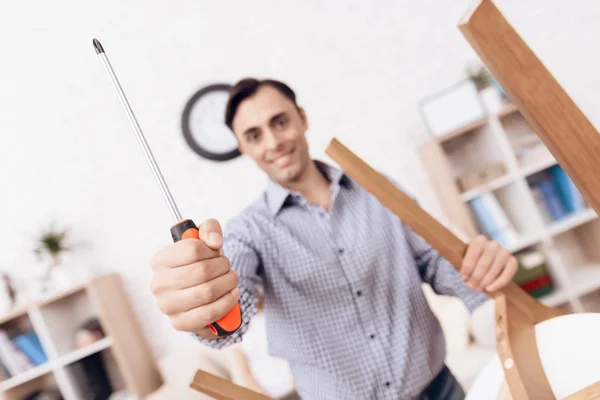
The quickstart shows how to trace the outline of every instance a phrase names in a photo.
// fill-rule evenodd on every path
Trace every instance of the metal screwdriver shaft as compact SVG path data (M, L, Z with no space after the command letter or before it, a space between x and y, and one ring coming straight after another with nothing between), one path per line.
M165 199L169 207L175 223L179 223L182 219L180 212L164 179L156 161L135 116L108 59L108 58L101 44L97 39L93 39L93 45L108 75L128 118L131 125L136 134L139 143L149 163Z
M191 219L187 219L183 220L174 200L162 175L154 157L135 116L124 93L101 44L97 39L93 39L93 44L97 54L102 62L107 73L131 124L149 164L152 170L176 223L170 229L174 243L184 239L200 239L198 228ZM229 336L239 329L243 320L239 303L236 303L232 309L224 316L217 321L208 326L215 336Z

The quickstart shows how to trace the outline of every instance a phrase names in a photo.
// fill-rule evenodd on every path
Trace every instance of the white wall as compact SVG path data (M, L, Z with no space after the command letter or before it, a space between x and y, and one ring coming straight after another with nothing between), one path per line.
M86 2L78 0L59 0L52 2L3 2L0 18L0 177L2 192L0 212L0 268L22 277L32 272L36 261L31 255L34 234L52 219L72 227L77 239L90 244L76 255L81 268L122 273L156 354L161 354L172 337L169 322L158 313L148 289L151 253L170 243L170 216L91 42L94 37L101 39L183 214L198 221L210 216L226 220L260 193L265 180L246 158L222 164L204 161L190 152L182 137L179 125L181 112L189 95L204 85L220 81L233 82L246 75L276 77L294 86L310 117L310 141L315 157L321 157L328 142L334 135L374 166L390 174L414 192L428 210L438 216L438 205L414 150L427 136L417 108L418 101L464 78L464 67L476 57L455 26L471 0L435 0L379 2L306 0L301 2L266 0L217 2L207 0ZM595 0L562 1L556 0L497 0L498 5L597 125L600 120L600 55L600 4Z

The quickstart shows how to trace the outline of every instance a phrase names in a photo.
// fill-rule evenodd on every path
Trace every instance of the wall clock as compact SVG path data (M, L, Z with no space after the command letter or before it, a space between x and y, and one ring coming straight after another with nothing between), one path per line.
M182 129L185 140L195 153L204 158L215 161L225 161L230 160L240 155L233 132L226 125L224 119L225 108L231 86L220 83L207 86L197 91L187 102L182 115Z

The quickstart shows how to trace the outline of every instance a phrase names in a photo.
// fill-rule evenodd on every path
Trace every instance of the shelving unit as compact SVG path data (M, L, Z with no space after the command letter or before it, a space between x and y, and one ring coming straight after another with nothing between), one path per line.
M468 202L484 193L492 193L518 233L518 240L506 247L516 256L530 250L537 250L545 256L547 269L555 287L554 292L539 299L544 303L554 307L562 307L573 312L597 312L600 308L600 248L597 244L600 240L600 221L596 212L588 207L553 222L536 200L530 184L535 178L558 163L541 141L524 153L519 144L538 139L534 132L515 106L506 103L501 110L440 137L433 138L420 149L421 160L428 172L430 180L436 191L449 226L455 229L463 237L469 239L481 232L474 213ZM484 184L463 192L456 179L462 174L493 162L501 162L507 170L505 174Z
M84 365L93 358L100 359L104 366L112 392L125 391L133 398L142 398L156 390L162 383L162 378L152 357L150 349L137 321L118 275L113 274L99 277L64 292L12 311L0 319L0 330L7 332L22 332L33 331L39 339L48 361L0 381L0 398L8 400L21 399L37 390L54 388L67 400L82 400L90 397L86 395L86 378ZM104 333L104 337L82 348L76 348L75 337L82 324L91 318L97 318Z

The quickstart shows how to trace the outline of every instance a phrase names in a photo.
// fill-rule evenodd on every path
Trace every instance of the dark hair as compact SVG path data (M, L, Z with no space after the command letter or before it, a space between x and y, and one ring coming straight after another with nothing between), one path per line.
M298 109L295 92L287 85L283 82L271 79L265 79L261 80L254 78L245 78L236 83L233 87L230 92L225 111L225 124L232 130L232 123L238 108L242 101L254 95L259 88L266 85L274 87L286 97L292 101Z

